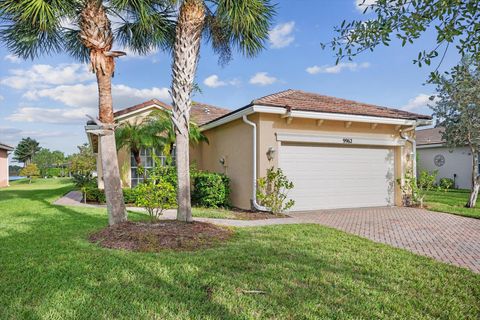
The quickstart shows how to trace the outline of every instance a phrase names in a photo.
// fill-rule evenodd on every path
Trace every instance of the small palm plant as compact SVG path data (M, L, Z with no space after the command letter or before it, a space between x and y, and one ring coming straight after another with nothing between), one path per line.
M104 177L106 198L110 225L126 220L126 210L123 198L114 137L114 120L111 87L111 82L115 69L115 58L125 53L111 50L115 40L125 46L129 46L138 53L146 53L154 47L170 47L172 30L174 26L170 19L171 11L169 1L151 0L85 0L65 1L55 0L51 1L41 0L1 0L0 5L0 17L3 23L1 37L9 50L19 57L32 59L44 54L49 54L63 51L82 61L88 61L97 79L99 99L99 123L104 131L100 138L102 166ZM111 15L119 18L119 27L113 31L110 19Z
M199 56L202 35L206 35L216 52L220 54L220 61L226 63L231 57L232 47L238 48L240 52L249 57L255 56L264 48L264 44L268 37L270 26L275 13L275 7L270 0L176 0L180 7L177 20L173 54L174 58L173 66L172 97L174 107L172 117L176 135L176 158L178 177L178 203L177 220L192 222L190 194L189 155L189 146L191 95L195 86L194 82Z

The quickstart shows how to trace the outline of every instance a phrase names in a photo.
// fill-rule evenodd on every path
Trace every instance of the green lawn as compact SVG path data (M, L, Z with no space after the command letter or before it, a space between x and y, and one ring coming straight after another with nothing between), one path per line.
M446 192L444 191L429 191L426 196L425 201L425 205L429 210L442 212L449 213L475 218L480 218L480 202L477 202L477 206L474 208L465 208L465 204L466 204L469 198L470 192L469 190L450 190Z
M87 234L106 226L107 218L105 210L55 206L50 203L73 187L66 180L38 180L31 185L16 183L10 188L0 190L0 319L271 319L480 319L480 276L467 270L440 263L433 260L317 225L290 225L242 229L236 229L234 238L223 246L196 252L136 253L104 249L86 241ZM242 290L262 290L266 294L249 294ZM143 215L131 213L130 219L146 219Z
M226 219L235 219L236 217L234 212L227 209L220 208L214 209L202 208L198 208L194 207L193 209L192 207L192 216L195 217L213 218Z

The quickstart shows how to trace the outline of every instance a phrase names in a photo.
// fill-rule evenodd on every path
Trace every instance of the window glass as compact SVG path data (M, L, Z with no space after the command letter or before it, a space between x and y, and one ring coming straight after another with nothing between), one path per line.
M155 163L154 159L152 155L155 154L158 158L159 164L163 166L166 165L166 158L161 151L155 150L151 148L142 148L140 151L141 164L146 172L146 176L148 179L148 171L154 167ZM137 171L138 168L136 162L134 155L131 152L131 186L134 187L140 183L144 181L144 175L139 175ZM172 155L174 158L174 153L175 149L173 149Z

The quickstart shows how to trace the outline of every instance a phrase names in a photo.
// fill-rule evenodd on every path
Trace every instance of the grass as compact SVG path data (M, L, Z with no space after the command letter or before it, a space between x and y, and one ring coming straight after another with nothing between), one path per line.
M194 252L136 253L105 249L86 241L87 235L106 226L108 220L104 209L54 206L50 203L73 187L65 180L37 180L32 185L16 183L10 188L0 190L0 319L320 319L478 319L480 315L480 276L464 269L440 263L433 260L318 225L290 225L237 229L232 240L220 247ZM134 220L147 219L144 215L131 213L129 217ZM243 290L262 290L265 294L247 294Z
M192 209L192 216L195 217L213 218L226 219L235 219L236 217L235 213L232 211L227 209L219 208L214 209L210 208L207 208L195 207L193 208Z
M466 208L465 205L469 199L470 191L468 190L458 190L440 191L434 190L436 191L429 191L426 196L425 201L426 206L429 210L448 213L474 218L480 219L480 206L478 202L476 208Z

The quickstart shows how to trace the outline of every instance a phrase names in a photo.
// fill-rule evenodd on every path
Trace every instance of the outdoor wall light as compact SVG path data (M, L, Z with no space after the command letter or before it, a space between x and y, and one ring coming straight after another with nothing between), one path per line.
M271 161L274 159L275 149L273 147L269 147L267 153L266 152L267 158L270 162Z
M219 160L220 164L225 167L226 167L226 161L224 157L221 157Z

